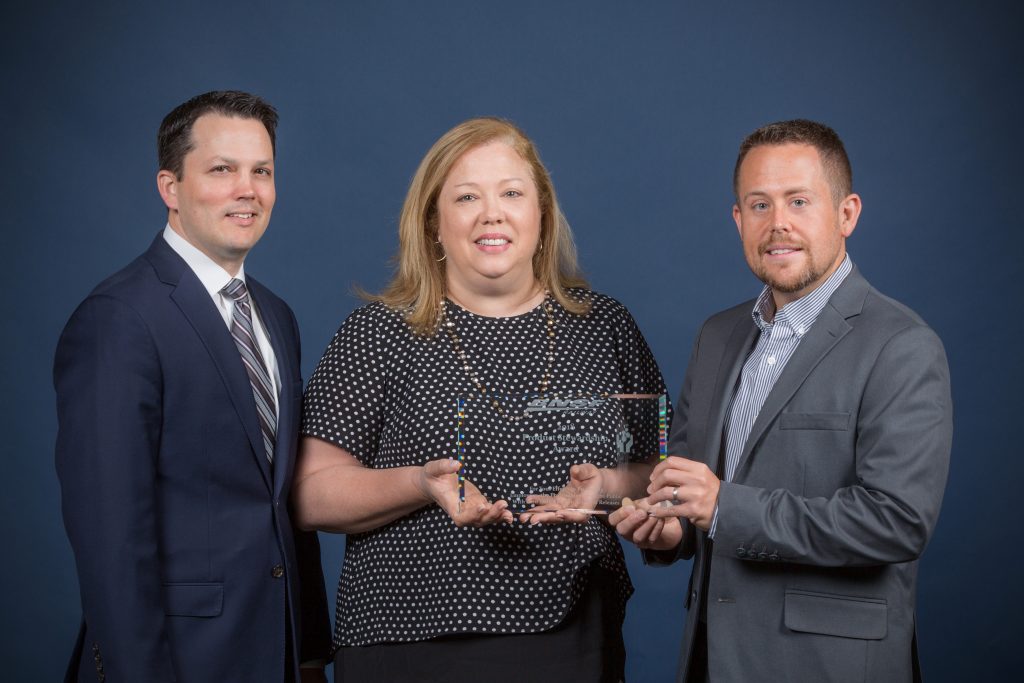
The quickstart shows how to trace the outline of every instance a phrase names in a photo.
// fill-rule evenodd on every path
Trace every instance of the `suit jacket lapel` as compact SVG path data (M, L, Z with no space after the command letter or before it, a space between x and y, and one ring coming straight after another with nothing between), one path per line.
M734 478L738 482L746 475L756 445L808 376L827 354L852 328L847 319L859 314L869 285L855 268L837 289L787 363L760 410L745 444Z
M712 472L718 472L721 458L721 447L727 412L735 392L740 371L748 356L755 341L758 329L749 315L739 317L729 335L721 358L712 400L713 411L709 418L705 451L708 465Z
M147 254L161 280L174 287L170 296L187 319L209 352L228 391L233 407L242 423L251 445L253 453L269 491L271 487L269 463L267 462L251 384L234 341L224 322L203 285L183 260L167 244L159 234Z

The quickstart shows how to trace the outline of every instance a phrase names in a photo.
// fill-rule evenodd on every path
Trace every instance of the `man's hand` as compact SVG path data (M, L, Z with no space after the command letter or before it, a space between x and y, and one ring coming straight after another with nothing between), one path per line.
M669 550L678 546L682 538L682 525L677 517L652 517L649 513L651 507L648 499L633 501L628 498L623 498L621 507L609 516L609 523L613 525L619 535L642 549L659 550Z
M655 517L684 517L699 528L706 531L710 527L717 501L721 482L705 464L676 456L670 456L655 467L651 475L651 483L647 488L649 495L647 501Z

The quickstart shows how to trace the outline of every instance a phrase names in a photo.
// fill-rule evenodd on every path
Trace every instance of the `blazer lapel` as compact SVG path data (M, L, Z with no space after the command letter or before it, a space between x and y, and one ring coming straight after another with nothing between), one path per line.
M725 349L721 357L712 400L713 411L709 416L706 440L706 463L712 472L718 472L721 458L721 448L727 411L730 405L741 369L748 356L755 341L758 329L749 315L740 316L732 329L726 342Z
M193 328L210 354L227 389L233 407L246 432L255 458L268 489L271 489L270 467L267 461L252 388L238 350L230 333L203 285L187 265L166 243L160 235L147 253L161 280L173 286L171 297Z
M752 454L756 445L808 376L830 351L852 328L847 319L859 314L868 285L855 268L835 292L805 337L798 346L767 397L751 429L733 479L740 482L749 469Z

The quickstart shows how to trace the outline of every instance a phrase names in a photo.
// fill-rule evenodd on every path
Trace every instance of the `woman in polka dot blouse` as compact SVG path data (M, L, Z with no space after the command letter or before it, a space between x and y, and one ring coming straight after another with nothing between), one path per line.
M664 382L647 345L628 311L618 301L590 291L578 271L572 235L557 203L550 178L531 141L515 126L501 119L479 118L455 126L432 146L414 176L400 217L398 270L391 284L375 301L353 312L335 335L309 382L305 399L302 444L293 493L297 517L304 527L348 534L337 599L335 675L338 681L620 681L625 667L621 626L631 586L617 538L600 516L561 508L593 508L599 496L643 496L650 468L646 462L620 468L603 456L589 458L574 447L539 450L523 440L520 412L499 401L481 403L470 433L478 445L465 465L464 502L460 502L454 407L457 396L567 396L665 392ZM562 491L530 514L530 493ZM555 430L565 415L545 414L536 419Z

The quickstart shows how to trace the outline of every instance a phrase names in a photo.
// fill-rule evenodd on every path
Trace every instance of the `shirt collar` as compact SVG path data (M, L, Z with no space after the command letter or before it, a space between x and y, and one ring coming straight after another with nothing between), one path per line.
M852 261L847 253L843 261L834 273L823 283L808 294L786 305L776 313L772 322L768 322L774 307L770 286L765 285L757 299L752 311L753 320L763 332L769 332L776 322L789 328L797 338L802 338L814 323L832 295L852 270Z
M168 244L186 263L196 275L212 297L218 295L223 288L233 277L219 265L173 230L168 223L163 232L163 238ZM245 282L244 263L234 277Z

